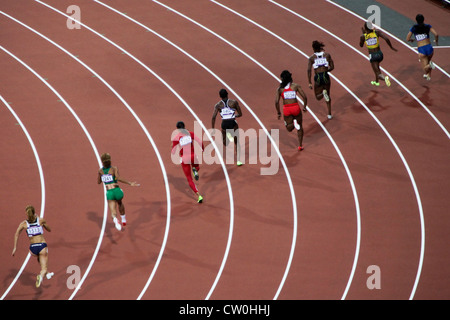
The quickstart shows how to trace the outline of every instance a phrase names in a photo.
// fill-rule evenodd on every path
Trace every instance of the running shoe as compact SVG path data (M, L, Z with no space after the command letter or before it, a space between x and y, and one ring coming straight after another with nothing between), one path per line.
M36 288L39 288L43 280L43 279L40 274L38 276L37 274L36 284Z
M234 139L230 132L227 132L226 135L230 142L233 142L234 140Z
M241 161L237 161L237 166L242 166L243 164Z
M119 232L120 231L122 230L122 225L118 222L117 218L114 218L113 220L116 228Z
M379 86L379 82L373 81L371 81L371 83L372 85Z
M303 151L304 149L304 147L300 146L298 147L298 151Z
M326 102L329 102L330 100L330 98L328 94L327 90L324 89L323 92L323 96Z
M433 62L431 61L430 60L429 65L431 69L435 69L435 66Z
M198 172L196 168L192 168L192 169L194 176L195 180L197 181L199 180L199 176Z
M47 273L46 276L47 279L51 279L54 275L54 272L50 272L52 273Z
M388 76L385 76L385 82L388 87L390 87L391 83Z
M202 203L203 202L203 198L200 194L198 198L198 203Z
M331 115L327 115L327 117L329 120L333 119L333 116Z

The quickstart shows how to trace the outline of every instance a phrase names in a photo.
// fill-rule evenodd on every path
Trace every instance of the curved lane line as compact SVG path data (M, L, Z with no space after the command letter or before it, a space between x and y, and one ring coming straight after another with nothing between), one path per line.
M334 79L348 92L361 104L381 128L393 145L402 161L410 178L417 201L419 212L421 227L421 243L420 256L417 275L410 298L411 300L416 290L422 269L425 245L425 228L423 210L420 195L415 180L407 162L400 149L388 131L370 109L366 106L362 100L358 97L343 83L336 77L330 73L330 76ZM307 59L310 57L290 43L273 32L255 22L232 9L225 6L226 5L221 4L214 0L209 0L212 2L239 16L262 29L278 39L293 49L301 54ZM348 291L356 269L356 259L348 285L342 297L342 301L346 296Z
M406 43L397 37L386 30L377 25L373 23L371 23L375 26L391 37L395 39L400 43L417 54L417 51ZM360 16L348 9L330 0L324 0L326 1L353 15L363 21L367 21L368 20ZM448 73L442 68L435 64L436 68L438 68L445 75L450 78L450 74ZM440 46L436 47L439 48L439 47Z
M64 16L69 19L78 23L88 30L92 32L106 41L115 47L135 61L143 67L166 86L167 86L172 93L179 99L192 114L201 125L214 147L216 152L220 153L218 148L206 128L198 117L189 106L175 90L157 74L138 59L127 51L109 39L83 23L74 19L73 17L69 16L62 12L39 0L35 0L35 1ZM141 293L137 299L140 300L150 284L155 274L163 255L168 237L170 214L168 212L168 221L166 226L166 230L163 243L156 263L148 280ZM227 183L230 196L230 205L231 211L230 216L230 235L228 241L230 245L234 219L234 208L231 185L225 165L222 158L218 157L222 165ZM152 143L154 143L147 130L145 130ZM170 208L170 202L168 197L168 208ZM137 117L134 112L132 113Z
M153 30L135 20L104 4L97 0L94 1L107 7L139 25L151 32L173 46L183 53L198 64L209 73L230 90L243 104L247 109L253 116L257 121L263 129L265 133L270 140L276 151L278 156L281 161L284 168L287 174L289 185L291 191L294 210L294 216L295 226L297 226L296 217L297 219L297 211L293 186L292 182L285 163L276 143L268 132L267 128L265 127L257 116L239 95L227 84L218 76L214 73L197 59L175 44L161 35L157 33ZM229 239L230 240L227 244L226 252L221 266L218 274L205 300L209 300L219 280L225 266L226 260L229 253L229 249L231 245L231 235ZM294 233L294 239L296 239L296 227ZM289 261L289 265L292 258L292 256Z
M357 219L357 236L356 251L355 255L357 260L359 250L360 228L360 210L358 198L355 186L349 169L343 156L334 140L331 135L325 127L320 121L309 107L307 107L312 116L321 127L324 131L330 140L341 160L345 169L351 185L354 198L355 202L356 213ZM206 27L194 20L168 6L157 1L155 0L152 1L161 5L195 24L208 32L212 34L232 47L238 51L252 61L269 74L278 82L279 81L275 74L270 71L264 66L255 59L238 47L210 29ZM288 272L290 268L290 261L285 271L283 278L277 291L274 297L274 301L278 298L287 276ZM293 257L295 249L294 243L291 247L291 256ZM303 103L299 98L298 101ZM296 231L293 233L296 235ZM292 259L287 260L291 261Z
M20 63L31 72L49 88L61 101L72 114L77 121L87 137L91 145L91 146L95 153L99 166L101 166L101 161L99 157L99 154L94 142L91 137L89 133L84 125L77 115L61 95L41 76L24 62L1 46L0 45L0 49L1 49L8 54L13 58ZM102 229L101 228L100 238L101 239L103 235L106 223L107 217L107 209L106 192L104 189L104 198L105 196L104 205L104 211ZM100 239L96 251L95 256L98 251L101 240ZM16 21L19 21L7 15L6 15ZM1 13L5 15L2 11ZM27 260L28 263L29 256Z
M165 183L167 200L167 218L165 238L168 233L170 221L170 212L171 208L170 204L170 193L167 175L165 169L163 161L155 144L145 127L126 101L98 74L92 69L79 59L61 46L27 25L12 17L0 11L1 13L35 33L49 42L61 50L79 63L88 70L107 86L127 108L135 117L138 122L139 123L149 139L154 149L160 164ZM72 300L75 295L81 287L94 263L99 250L104 233L107 219L107 211L106 190L104 190L105 196L105 214L102 226L102 230L100 235L98 244L90 263L83 277L75 289L69 300ZM98 150L97 155L99 166L101 166L101 161L98 155ZM72 110L72 114L77 118L76 114Z
M225 251L221 266L215 280L213 287L214 288L218 281L225 265L229 253L229 249L231 245L234 226L234 202L232 194L231 184L223 158L219 157L225 176L228 188L230 199L230 221L229 234ZM185 106L191 113L195 118L197 122L201 125L213 145L216 152L220 154L219 150L209 132L195 112L190 107L175 90L171 89L171 90ZM125 15L119 11L99 1L93 0L103 6L115 12L139 25L165 41L169 43L187 55L189 55L186 52L169 41L149 28L133 19ZM166 83L158 76L144 64L119 46L115 46L122 50L133 59L159 79L162 81L170 88L170 86ZM140 300L147 289L153 277L153 274L137 299ZM209 297L213 290L212 288L208 296ZM196 61L196 58L191 57Z
M357 53L362 56L369 61L368 56L364 54L351 45L347 42L326 29L310 20L306 18L294 11L272 0L267 0L270 2L289 12L298 17L313 25L333 37L337 40L344 44ZM401 82L397 79L385 69L382 66L380 69L392 79L396 82L415 100L419 103L422 107L441 128L450 140L450 133L425 104L415 95Z
M330 32L326 29L288 8L283 6L272 0L267 0L270 2L293 14L320 29L343 43L356 52L364 57L369 61L368 57L339 37ZM417 276L411 293L410 298L411 299L413 298L417 287L420 275L423 262L424 252L425 230L424 222L424 218L422 210L419 211L419 215L420 213L422 246ZM442 129L446 134L450 138L449 133L439 120L435 116L416 96L399 81L390 74L382 68L381 69L393 79L407 92L427 111L434 120ZM414 188L417 196L418 194L417 188L414 182ZM421 203L418 197L418 202L421 208ZM412 177L412 174L409 176ZM382 31L386 32L385 30ZM408 172L409 174L409 167Z
M44 217L45 203L45 183L43 171L39 156L36 148L33 141L26 128L22 122L13 109L9 105L7 101L0 95L0 99L5 105L9 110L19 124L21 128L26 136L32 149L37 165L41 183L41 199L40 218ZM15 284L18 279L22 273L30 258L31 258L31 254L28 252L27 256L22 265L16 276L13 280L11 284L0 298L0 300L4 300L4 299ZM9 54L4 48L0 46L2 50Z

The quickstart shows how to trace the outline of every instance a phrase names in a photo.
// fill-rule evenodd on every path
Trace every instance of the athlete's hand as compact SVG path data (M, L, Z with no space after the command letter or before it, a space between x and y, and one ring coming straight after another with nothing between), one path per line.
M14 248L12 252L12 256L14 256L16 251L16 248Z
M279 112L278 111L277 116L278 120L281 119L281 113Z
M132 187L136 186L138 187L141 185L135 182L132 182L131 181L130 186L134 186Z
M310 89L313 89L313 87L311 83L308 84L310 85L308 85Z

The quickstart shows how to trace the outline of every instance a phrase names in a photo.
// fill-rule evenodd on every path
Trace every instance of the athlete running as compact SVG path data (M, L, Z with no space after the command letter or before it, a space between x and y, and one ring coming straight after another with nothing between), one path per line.
M204 146L202 141L192 132L186 130L184 122L180 121L175 125L177 129L172 135L172 154L176 153L177 149L179 149L179 154L181 158L181 165L190 187L197 197L197 203L203 203L203 198L200 194L198 189L191 176L194 175L195 180L199 180L199 171L200 169L198 159L195 154L194 141L195 141L202 147L202 151L204 150Z
M281 119L280 102L281 97L283 100L283 115L286 128L290 133L294 128L297 130L298 142L299 143L298 150L300 151L304 150L302 143L304 133L302 123L302 113L296 97L297 92L301 96L304 104L303 111L306 111L307 103L307 97L299 84L293 82L292 75L288 70L285 70L280 74L281 82L276 92L275 103L278 119Z
M328 113L327 118L332 120L331 107L331 100L330 89L331 85L330 78L327 72L331 72L334 68L334 63L332 59L330 54L323 51L324 44L318 41L313 41L312 46L314 53L308 60L308 67L307 72L309 84L309 88L312 89L313 87L311 80L312 73L311 71L313 66L315 72L314 81L314 89L315 95L317 100L325 99L327 105Z
M98 184L101 184L103 182L107 191L106 195L108 204L111 214L114 223L117 230L122 230L122 226L126 226L126 222L125 207L122 200L124 196L123 190L119 186L118 182L122 182L131 186L140 186L138 183L125 180L119 176L119 171L117 167L111 165L111 157L109 153L105 153L101 155L101 159L103 167L98 170ZM121 217L121 222L118 221L117 216L117 206Z
M398 51L391 44L390 40L379 30L373 29L372 23L368 21L364 25L362 29L362 33L363 33L360 37L360 47L363 47L365 42L368 49L370 62L375 75L375 80L370 82L372 85L379 86L379 80L384 80L386 85L389 87L391 84L388 76L386 76L381 72L380 68L380 64L384 57L380 47L379 37L380 38L384 39L388 45L393 51Z
M35 212L35 208L29 204L25 209L27 217L27 219L21 223L16 231L14 238L14 247L11 255L14 256L16 251L19 235L25 229L30 241L30 245L29 249L31 254L37 257L37 260L41 267L41 271L37 276L36 283L36 287L40 287L44 278L51 279L54 273L48 273L48 250L46 242L43 235L44 229L50 232L51 230L45 219L38 217Z
M434 37L434 41L437 46L439 37L437 32L432 26L428 24L424 24L424 17L422 14L418 14L416 17L417 24L413 25L407 35L406 40L412 42L415 40L412 38L413 34L416 41L417 41L419 61L421 62L424 73L423 77L428 80L431 80L431 72L435 67L431 60L433 56L434 52L433 46L431 45L429 32L433 33Z
M212 129L216 128L215 127L216 117L219 112L222 119L221 128L223 143L224 146L227 146L229 142L233 142L234 140L237 161L236 163L239 167L243 164L240 157L241 151L239 139L239 127L236 118L241 117L242 113L239 103L235 100L228 98L228 93L226 89L222 89L218 92L221 99L215 106L212 117Z

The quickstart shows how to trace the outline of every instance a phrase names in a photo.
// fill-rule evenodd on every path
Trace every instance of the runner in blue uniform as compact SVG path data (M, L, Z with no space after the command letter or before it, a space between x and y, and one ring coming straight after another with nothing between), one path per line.
M19 224L14 237L14 247L11 255L14 256L16 252L19 235L25 229L30 241L30 245L29 249L31 254L36 257L41 267L41 271L37 276L36 283L36 287L40 287L40 286L45 276L49 280L55 273L48 273L48 250L46 242L43 235L44 229L50 232L51 230L45 219L38 217L35 212L35 208L29 204L25 209L27 217L26 220Z
M431 45L429 32L433 33L435 39L434 41L438 46L438 42L439 36L435 29L430 25L424 23L424 17L422 14L418 14L416 17L417 24L413 25L407 35L406 41L412 42L415 40L412 38L413 34L416 41L417 41L419 61L421 62L424 73L423 77L427 79L427 80L431 80L431 70L435 68L434 64L431 60L433 56L434 52L433 46Z

